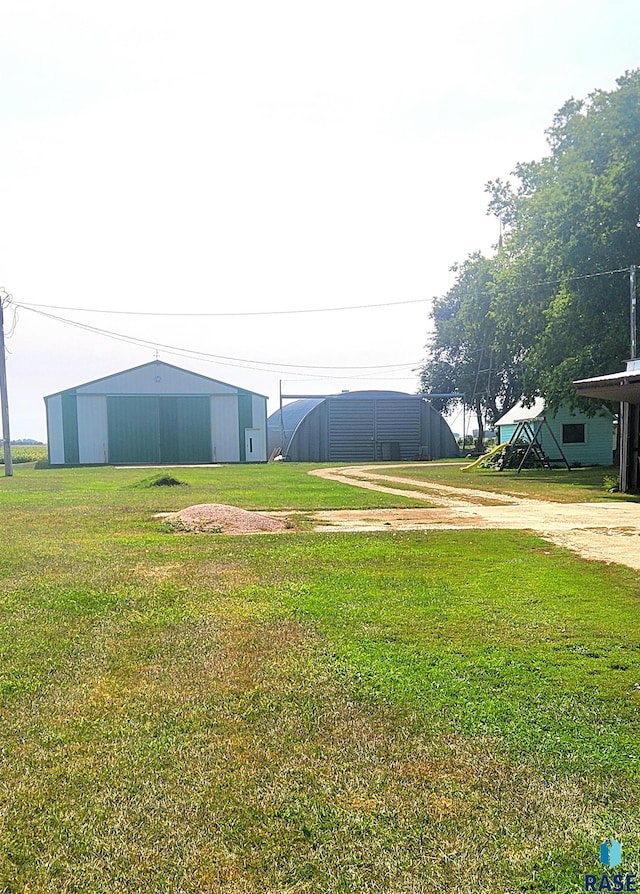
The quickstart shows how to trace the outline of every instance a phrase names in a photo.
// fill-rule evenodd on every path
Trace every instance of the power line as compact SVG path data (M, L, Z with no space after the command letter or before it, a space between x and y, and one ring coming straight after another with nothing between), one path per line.
M106 309L35 303L22 301L19 306L35 311L36 307L51 310L61 310L82 313L90 313L112 315L175 318L211 318L298 315L375 309L429 303L433 299L411 299L393 302L370 303L366 304L329 307L302 308L279 310L225 312L176 312ZM629 267L615 269L543 281L528 283L529 287L545 285L558 285L569 282L629 272Z
M366 371L366 375L373 375L377 371L400 372L404 369L410 370L418 366L419 362L355 366L330 366L306 364L291 364L247 359L183 348L104 329L37 310L29 305L15 305L39 316L95 334L143 347L160 348L169 353L181 356L201 359L210 362L221 362L225 365L276 372L283 370L329 370L333 371L344 370L348 373L356 371ZM320 378L334 378L324 374Z
M424 298L393 302L373 303L361 305L281 310L229 312L175 312L139 311L77 307L21 302L22 306L29 309L40 308L78 312L132 316L167 317L230 317L271 316L305 314L326 313L400 306L424 303L428 303L431 299Z
M279 310L224 312L176 312L106 309L56 305L20 301L20 306L30 309L41 308L86 313L106 314L111 315L179 318L272 316L314 314L404 306L418 304L429 303L432 299L425 298L398 301L329 307L303 308ZM563 277L558 279L528 283L529 286L548 285L557 285L568 282L629 272L629 266L612 270Z
M613 270L597 272L572 276L566 276L560 279L527 283L526 285L530 287L544 285L560 285L569 282L594 278L613 275L620 273L630 273L630 267L626 267Z

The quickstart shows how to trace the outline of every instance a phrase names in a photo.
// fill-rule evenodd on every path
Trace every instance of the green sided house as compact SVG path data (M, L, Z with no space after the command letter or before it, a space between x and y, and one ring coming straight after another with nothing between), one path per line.
M531 407L526 407L521 403L510 410L497 421L498 443L508 442L521 422L529 422L534 430L541 420L545 419L549 427L543 426L540 431L539 438L545 453L550 457L556 458L559 453L549 429L553 433L567 460L572 465L612 465L615 445L614 430L614 416L603 406L597 415L589 417L582 413L562 407L553 415L545 410L545 400L538 396Z
M266 462L266 397L160 361L154 361L45 397L48 437L49 463L56 466L92 464L202 464L222 462Z

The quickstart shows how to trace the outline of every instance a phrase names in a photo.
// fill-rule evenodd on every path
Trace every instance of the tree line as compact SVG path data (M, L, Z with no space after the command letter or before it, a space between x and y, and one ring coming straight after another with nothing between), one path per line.
M546 133L550 152L543 160L517 164L511 182L498 179L487 184L489 211L501 221L501 238L491 257L476 252L453 268L455 282L446 294L435 298L431 313L433 331L427 346L428 356L420 372L421 392L463 392L477 419L481 438L485 422L492 423L520 400L542 395L552 411L561 405L582 406L571 385L575 379L618 371L629 356L629 267L640 261L640 69L623 75L612 92L596 91L583 100L569 99L557 113ZM441 410L453 406L456 398L433 401ZM581 404L586 413L595 411L593 401Z

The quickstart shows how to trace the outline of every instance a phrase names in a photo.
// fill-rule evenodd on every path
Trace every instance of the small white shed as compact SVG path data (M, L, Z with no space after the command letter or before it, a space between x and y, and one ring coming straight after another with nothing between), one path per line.
M45 397L50 465L117 464L201 464L221 462L266 462L266 397L160 361L154 361Z

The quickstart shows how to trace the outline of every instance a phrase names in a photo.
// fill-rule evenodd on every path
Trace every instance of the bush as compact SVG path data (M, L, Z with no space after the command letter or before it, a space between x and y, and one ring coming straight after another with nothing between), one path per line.
M154 487L188 487L188 483L171 476L165 475L160 473L144 479L131 486L134 487L147 488Z

